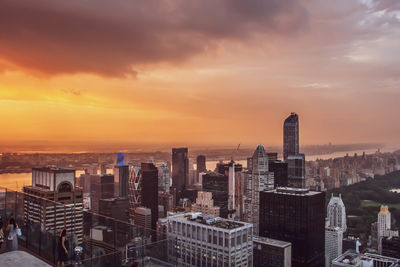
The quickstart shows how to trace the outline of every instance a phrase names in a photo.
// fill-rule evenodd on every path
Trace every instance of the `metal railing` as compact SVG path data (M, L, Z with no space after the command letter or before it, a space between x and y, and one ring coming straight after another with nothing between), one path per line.
M84 209L80 206L64 204L34 195L15 191L0 187L0 214L5 235L7 223L10 218L15 219L22 233L18 238L18 245L24 249L56 266L59 256L58 250L60 241L60 231L66 227L67 233L66 239L68 246L68 259L66 266L85 266L95 267L130 266L133 261L142 266L174 266L168 263L168 245L177 241L168 239L166 233L161 233L109 217L94 213Z

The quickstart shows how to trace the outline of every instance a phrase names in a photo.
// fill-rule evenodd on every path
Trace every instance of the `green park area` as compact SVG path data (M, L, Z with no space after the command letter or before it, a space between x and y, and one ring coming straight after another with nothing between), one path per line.
M327 204L332 193L336 196L341 195L346 208L348 233L355 236L358 236L363 233L370 234L371 224L372 223L377 221L377 215L381 205L388 205L389 209L392 214L392 228L400 228L400 193L391 192L390 190L400 188L400 170L386 175L380 176L375 176L375 179L370 178L365 181L359 183L330 190L327 191Z

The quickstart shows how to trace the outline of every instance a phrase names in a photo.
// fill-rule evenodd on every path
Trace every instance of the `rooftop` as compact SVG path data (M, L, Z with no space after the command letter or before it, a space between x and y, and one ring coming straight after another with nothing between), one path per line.
M62 173L71 172L75 172L75 170L71 169L55 167L56 166L44 166L40 167L35 167L31 169L33 170L45 172Z
M273 246L283 248L290 246L291 246L291 243L289 242L273 239L265 237L255 236L253 236L253 241L255 242L262 243Z
M176 216L176 215L172 217L176 220L193 222L199 224L215 227L223 229L230 230L234 229L248 225L252 225L248 223L229 220L218 217L214 217L210 215L204 215L200 212L195 212L197 213L189 212L191 213L186 213Z
M314 191L310 191L309 189L298 188L286 187L277 187L276 189L268 191L266 192L273 192L278 194L282 194L301 195L308 196L320 194L321 192Z
M28 253L24 251L11 251L13 252L8 252L0 254L0 266L5 267L27 266L36 267L50 267L52 266L43 261Z
M333 262L339 263L343 263L349 265L354 265L354 266L360 263L360 255L354 251L350 250L348 250L343 254L333 260Z

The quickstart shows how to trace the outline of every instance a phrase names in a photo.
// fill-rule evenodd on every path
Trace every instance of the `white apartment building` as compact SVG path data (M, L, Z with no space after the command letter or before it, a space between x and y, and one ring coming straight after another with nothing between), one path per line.
M253 246L252 241L253 233L252 224L228 220L199 213L183 213L168 217L168 251L168 258L169 262L178 266L225 266L229 267L238 266L253 266Z
M337 258L340 255L342 255L342 251L343 231L338 227L326 227L325 230L325 267L330 267L333 259Z
M268 156L263 145L258 145L255 150L252 159L248 162L251 162L251 166L248 166L249 170L245 174L246 183L245 186L246 195L245 204L245 220L248 222L253 224L254 232L257 236L259 233L259 196L261 191L274 189L274 173L269 171L268 160Z

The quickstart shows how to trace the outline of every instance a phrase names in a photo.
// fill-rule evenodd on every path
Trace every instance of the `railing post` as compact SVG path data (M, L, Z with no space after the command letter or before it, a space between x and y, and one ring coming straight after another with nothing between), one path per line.
M118 266L118 256L117 243L116 241L117 237L116 235L117 231L117 227L116 220L113 220L114 224L114 266Z
M43 211L41 211L40 214L40 226L39 241L38 248L39 256L41 256L41 241L42 235L41 231L42 225L42 221ZM41 204L43 210L43 204L46 204L44 203ZM42 202L43 200L44 199L39 200Z
M57 241L56 224L56 204L53 200L53 210L54 214L53 216L54 220L53 237L53 259L54 263L57 263L57 260L56 253L58 253L56 248L57 246Z

